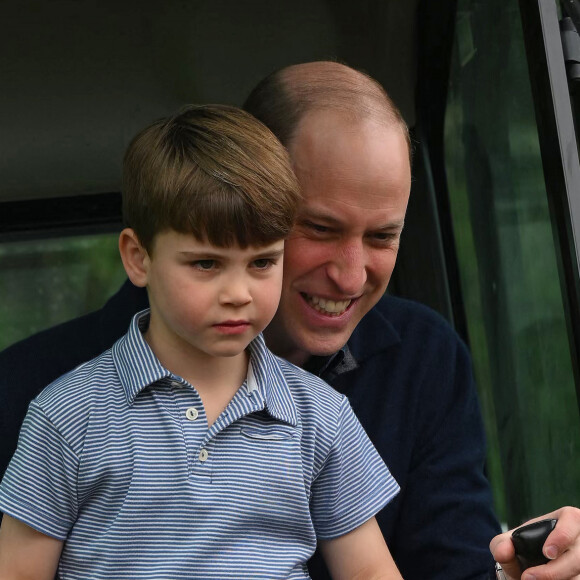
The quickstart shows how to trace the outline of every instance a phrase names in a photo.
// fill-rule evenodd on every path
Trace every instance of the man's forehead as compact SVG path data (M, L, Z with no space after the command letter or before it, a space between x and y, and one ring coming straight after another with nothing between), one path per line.
M399 123L386 110L378 108L357 108L352 106L346 107L335 107L312 107L309 111L305 112L296 127L295 135L313 132L315 135L321 126L326 126L338 132L351 132L362 126L373 125L385 132L402 130Z
M400 159L405 165L410 166L409 149L405 136L404 128L392 120L371 116L358 116L334 110L324 111L314 110L305 114L298 124L288 147L294 165L298 164L303 167L308 164L308 158L315 153L322 157L329 158L333 157L339 147L345 148L358 146L364 149L372 143L383 142L389 142L389 147L393 155Z

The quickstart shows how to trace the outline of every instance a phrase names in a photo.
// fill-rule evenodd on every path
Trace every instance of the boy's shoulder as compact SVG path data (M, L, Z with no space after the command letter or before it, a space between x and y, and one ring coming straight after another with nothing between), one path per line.
M332 416L338 417L346 399L344 395L338 392L322 379L315 375L295 365L280 357L275 357L284 376L285 381L289 388L294 401L299 411L307 409L321 415L326 422Z
M71 413L76 411L81 414L96 405L110 406L118 403L118 396L128 398L122 387L136 378L131 372L137 371L138 378L143 379L141 375L149 370L140 368L150 362L146 357L155 358L143 345L143 341L139 340L140 332L138 328L139 320L148 314L148 309L135 315L127 332L122 336L109 348L94 358L83 363L55 380L44 389L34 401L46 414L51 413L56 417L64 416L65 412ZM117 384L120 389L110 389Z
M100 355L93 359L82 364L58 378L42 390L40 394L34 399L35 403L55 426L62 424L78 425L90 412L95 403L104 391L104 387L118 380L118 376L110 348Z

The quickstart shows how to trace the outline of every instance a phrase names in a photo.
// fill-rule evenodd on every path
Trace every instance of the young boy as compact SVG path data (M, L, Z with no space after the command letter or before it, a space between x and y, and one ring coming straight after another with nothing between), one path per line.
M0 530L0 579L52 580L57 570L61 579L241 579L308 578L306 563L318 543L334 578L400 578L373 516L397 493L398 487L355 418L346 399L318 379L268 352L260 333L273 317L280 297L284 240L289 234L300 198L286 152L269 130L243 111L225 106L192 106L147 128L131 142L124 160L123 211L129 227L121 232L119 244L124 267L133 283L147 288L151 309L135 315L127 334L109 350L51 384L32 403L22 429L19 445L0 487L0 509L6 514Z

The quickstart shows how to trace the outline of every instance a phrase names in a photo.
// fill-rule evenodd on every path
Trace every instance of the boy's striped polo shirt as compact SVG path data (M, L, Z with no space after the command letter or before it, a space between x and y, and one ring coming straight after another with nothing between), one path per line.
M245 579L308 578L306 562L315 550L317 539L329 539L347 533L373 516L398 492L398 486L352 413L348 400L319 379L268 352L261 335L249 345L251 356L247 379L217 421L208 428L203 405L194 387L162 366L145 341L139 326L146 327L149 312L137 313L128 332L111 349L50 384L32 403L22 428L18 447L0 487L0 510L65 543L58 572L62 579Z

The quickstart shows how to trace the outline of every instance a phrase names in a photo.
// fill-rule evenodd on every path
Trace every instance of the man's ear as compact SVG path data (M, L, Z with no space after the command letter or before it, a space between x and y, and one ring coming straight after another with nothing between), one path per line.
M119 249L124 268L129 278L133 284L139 287L146 287L148 280L148 270L150 259L148 254L141 244L134 230L130 228L126 228L120 233L119 242Z

